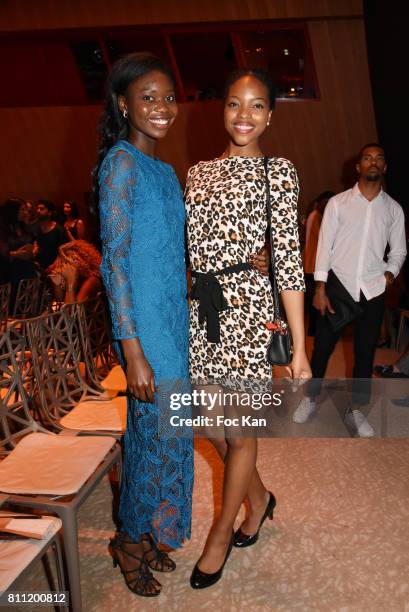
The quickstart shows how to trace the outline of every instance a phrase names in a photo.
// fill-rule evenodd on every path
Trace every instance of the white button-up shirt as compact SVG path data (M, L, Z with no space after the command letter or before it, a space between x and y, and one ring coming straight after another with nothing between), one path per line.
M384 272L389 271L396 277L405 259L406 249L404 214L400 205L382 190L373 200L369 201L361 194L357 183L354 187L331 198L326 207L320 230L314 276L316 281L327 281L328 271L332 270L355 300L360 301L360 290L368 300L380 294L385 290L386 282ZM384 254L388 243L390 249L385 263Z

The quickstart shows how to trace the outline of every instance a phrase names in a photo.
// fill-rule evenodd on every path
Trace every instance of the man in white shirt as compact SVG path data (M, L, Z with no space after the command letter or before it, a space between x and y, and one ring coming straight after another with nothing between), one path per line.
M383 149L379 144L371 143L361 149L356 167L360 178L354 187L330 199L326 208L320 230L314 276L316 283L314 305L321 314L318 318L313 354L311 364L313 379L308 385L307 392L293 416L294 422L305 423L316 408L315 398L319 394L329 359L342 332L342 328L335 331L329 320L327 313L336 313L330 298L335 282L345 293L346 299L352 301L352 308L360 307L362 312L354 318L355 331L354 338L354 360L353 377L357 379L371 379L374 356L384 312L385 289L397 276L406 256L406 248L404 214L401 206L382 190L382 180L387 168ZM374 431L360 410L353 409L346 416L347 423L356 429L360 436L370 437L374 435ZM369 403L370 387L368 383L360 403ZM385 263L384 256L387 244L390 249Z

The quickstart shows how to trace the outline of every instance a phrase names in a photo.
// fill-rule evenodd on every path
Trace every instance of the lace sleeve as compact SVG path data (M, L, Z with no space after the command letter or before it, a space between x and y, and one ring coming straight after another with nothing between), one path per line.
M293 164L287 160L280 159L280 173L272 180L272 187L274 235L275 263L279 291L286 290L292 290L305 291L304 273L301 259L298 230L298 213L297 209L299 190L299 185L297 173Z
M100 199L99 203L101 227L102 253L101 273L109 302L113 329L113 338L118 339L128 339L137 337L137 332L133 314L132 290L129 264L132 235L132 211L133 188L135 184L135 165L132 157L127 151L119 150L112 155L106 158L99 173L99 189Z

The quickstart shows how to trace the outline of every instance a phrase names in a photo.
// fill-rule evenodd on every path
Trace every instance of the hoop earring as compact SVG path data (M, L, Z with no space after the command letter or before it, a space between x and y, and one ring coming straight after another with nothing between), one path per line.
M124 119L127 119L128 115L128 111L125 109L122 114L123 114Z

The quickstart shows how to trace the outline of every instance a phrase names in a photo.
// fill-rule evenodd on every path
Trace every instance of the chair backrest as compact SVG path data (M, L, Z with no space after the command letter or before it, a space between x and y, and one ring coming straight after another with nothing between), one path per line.
M6 331L0 335L0 455L4 455L13 449L22 437L35 431L46 431L33 419L31 398L32 384L32 371L30 347L25 323L17 322L9 325Z
M91 298L79 304L79 316L83 332L84 344L84 358L92 380L96 385L108 374L112 367L118 363L115 353L112 347L111 328L111 324L109 312L104 294L99 294L97 297Z
M22 319L37 316L39 312L39 301L41 282L41 278L35 277L37 278L25 279L20 279L18 287L14 307L11 315L13 319Z
M89 393L89 389L82 379L79 366L80 359L78 333L78 323L75 304L68 308L63 308L59 311L42 315L26 322L29 339L31 347L36 381L37 381L36 398L41 410L42 418L46 424L51 424L59 430L59 419L66 414Z
M0 285L0 332L6 328L7 324L8 317L9 311L9 303L10 299L11 287L10 283Z
M89 327L87 324L87 314L89 306L85 300L85 302L66 304L62 307L72 323L72 335L74 347L78 357L77 361L80 365L80 370L84 385L89 395L98 395L105 392L104 388L101 386L96 366L96 359L93 353L93 344L89 335Z
M79 302L81 303L69 304L64 305L63 308L69 316L74 318L73 339L78 356L78 360L84 367L84 371L81 370L82 377L85 378L85 383L91 387L94 393L100 393L105 390L100 386L97 374L94 357L92 353L92 344L89 335L89 331L86 319L86 309L85 302Z
M36 315L40 315L44 313L59 309L58 303L55 302L53 298L53 293L52 289L47 282L42 282L39 290L38 299L38 307Z

